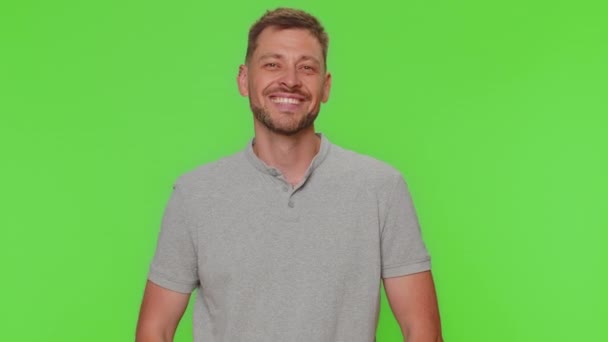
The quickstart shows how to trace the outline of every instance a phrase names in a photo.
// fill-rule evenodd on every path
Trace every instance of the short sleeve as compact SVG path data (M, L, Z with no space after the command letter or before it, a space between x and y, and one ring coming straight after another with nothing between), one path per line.
M180 185L176 184L163 216L161 228L154 257L151 264L148 279L159 286L181 293L191 293L199 284L197 264L196 239L193 227L189 219L188 201L185 197Z
M430 269L430 258L421 236L420 227L411 196L406 184L401 175L397 175L392 187L388 202L386 203L385 214L381 232L381 238L382 278L387 278L401 276L426 271Z

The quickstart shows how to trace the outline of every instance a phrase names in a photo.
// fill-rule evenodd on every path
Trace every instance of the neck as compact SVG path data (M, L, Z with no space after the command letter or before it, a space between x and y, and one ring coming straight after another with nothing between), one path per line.
M256 129L255 142L253 149L258 158L268 165L279 170L287 181L294 186L300 183L313 159L319 151L321 142L319 136L316 135L312 126L292 136L287 136L261 129Z

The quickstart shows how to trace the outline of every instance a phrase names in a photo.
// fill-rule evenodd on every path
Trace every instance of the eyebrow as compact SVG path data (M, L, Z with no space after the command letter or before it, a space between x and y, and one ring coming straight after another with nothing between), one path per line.
M259 60L269 59L270 58L283 59L284 57L283 55L276 53L268 53L261 56L260 56ZM320 61L316 58L312 56L308 55L304 55L298 59L298 62L303 61L312 61L320 65Z

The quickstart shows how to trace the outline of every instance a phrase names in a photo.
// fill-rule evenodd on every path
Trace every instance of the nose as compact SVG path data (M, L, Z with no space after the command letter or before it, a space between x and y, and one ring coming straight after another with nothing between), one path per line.
M297 69L294 67L284 68L284 72L282 76L280 81L281 85L282 85L288 88L297 88L301 86L301 81L298 74Z

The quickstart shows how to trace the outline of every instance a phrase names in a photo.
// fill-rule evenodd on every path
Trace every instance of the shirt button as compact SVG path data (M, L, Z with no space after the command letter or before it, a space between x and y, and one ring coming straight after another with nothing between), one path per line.
M289 201L288 204L289 207L292 208L294 207L294 202L293 201Z

